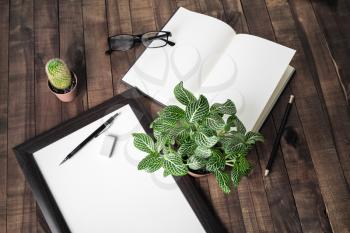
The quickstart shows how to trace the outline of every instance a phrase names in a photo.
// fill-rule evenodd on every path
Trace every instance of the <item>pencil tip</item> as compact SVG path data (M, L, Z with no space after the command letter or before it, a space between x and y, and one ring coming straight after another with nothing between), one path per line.
M58 165L62 165L67 159L65 159Z
M265 175L266 177L269 173L269 169L268 171L266 168L264 176Z

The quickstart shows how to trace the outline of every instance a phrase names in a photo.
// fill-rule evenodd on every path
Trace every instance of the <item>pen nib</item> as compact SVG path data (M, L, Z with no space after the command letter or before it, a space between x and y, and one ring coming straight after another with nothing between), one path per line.
M69 159L65 158L59 165L61 165L66 161Z

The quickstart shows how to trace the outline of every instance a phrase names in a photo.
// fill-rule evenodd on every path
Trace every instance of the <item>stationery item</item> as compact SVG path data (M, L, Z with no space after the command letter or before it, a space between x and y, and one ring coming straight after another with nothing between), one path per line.
M146 174L137 170L137 165L144 156L143 152L137 150L133 145L133 138L131 134L137 132L151 133L149 125L152 121L150 116L142 104L144 100L139 91L133 88L119 95L56 127L41 135L35 137L14 149L19 163L47 222L52 232L64 233L127 232L177 233L182 232L205 233L225 233L226 231L193 179L187 176L179 178L170 176L164 178L161 171L153 174ZM97 137L77 152L76 156L63 166L56 166L79 142L117 112L120 114L108 130L108 134L115 136L117 140L110 158L106 159L99 155L104 136Z
M103 143L101 147L100 154L106 156L106 157L110 157L113 151L115 143L116 138L115 137L110 135L106 135L104 138Z
M163 47L167 45L173 46L176 44L168 39L168 38L172 36L171 32L167 31L153 31L151 32L147 32L143 34L135 35L124 34L111 36L108 39L109 50L106 51L107 54L109 54L113 51L126 51L132 48L138 43L142 43L145 47L150 48L158 48Z
M236 104L239 116L248 130L258 131L293 73L294 69L289 64L296 51L275 43L252 35L238 34L227 24L215 18L187 10L180 6L162 30L172 32L172 38L176 43L174 47L166 46L156 50L146 49L143 53L123 78L124 82L139 89L144 93L164 105L176 104L172 91L175 85L182 81L185 87L189 89L197 96L201 94L205 95L211 104L215 102L224 102L228 99L232 99Z
M277 135L275 139L271 153L265 171L265 175L266 177L269 173L271 169L275 156L276 156L279 145L280 140L284 130L285 126L287 122L290 111L294 100L294 95L291 95L288 103L279 128Z
M95 130L84 140L75 148L68 154L60 164L61 165L66 161L71 158L80 150L89 142L93 139L97 137L107 129L111 126L114 120L119 114L120 113L116 113L112 116L104 123Z

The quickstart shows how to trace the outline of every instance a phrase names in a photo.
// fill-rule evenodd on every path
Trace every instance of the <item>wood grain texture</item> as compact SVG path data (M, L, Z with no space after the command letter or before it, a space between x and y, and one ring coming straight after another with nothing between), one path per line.
M1 14L0 17L0 34L4 36L0 36L0 89L0 232L6 232L6 225L7 217L6 202L7 180L7 125L8 120L7 116L8 110L8 54L9 28L9 2L5 0L1 0L0 3Z
M298 51L292 62L297 72L277 103L262 130L266 138L266 144L260 144L248 156L255 169L241 182L240 186L228 195L223 195L216 184L215 177L206 177L196 180L194 184L199 187L229 232L350 232L350 114L347 101L343 93L349 98L350 81L349 77L350 31L350 6L346 0L329 1L321 0L134 0L72 0L36 1L0 0L0 196L0 232L49 232L48 226L34 200L14 157L12 147L37 133L42 132L63 120L67 120L129 88L120 80L144 49L142 45L126 52L115 52L110 56L105 55L108 36L122 33L133 34L160 29L179 6L216 17L228 23L239 33L249 33L281 43ZM47 90L45 83L47 79L43 67L47 59L60 56L79 77L79 96L71 103L61 103ZM296 97L280 147L279 154L269 177L263 178L263 172L275 133L284 111L286 101L292 92ZM143 101L144 106L155 116L162 107L149 99ZM194 181L189 179L185 185L191 185Z
M34 49L35 53L34 57L35 77L35 131L37 135L53 127L61 122L61 102L57 99L55 95L51 94L48 88L48 81L45 69L46 62L55 57L59 57L59 37L57 1L45 1L39 0L34 2L34 29L35 47ZM45 232L48 228L43 216L38 206L37 207L37 232Z
M34 17L35 55L34 59L35 73L35 121L36 133L39 134L49 129L58 124L61 120L61 102L57 99L55 95L51 94L48 88L48 79L45 70L46 63L52 58L59 57L59 42L58 19L58 12L57 3L55 0L50 2L40 0L35 1L34 10Z
M130 0L107 0L107 6L108 30L109 36L120 34L133 34L130 6ZM122 77L124 76L136 59L135 56L135 51L136 50L132 49L124 52L118 51L113 52L110 56L112 69L114 94L116 94L124 91L128 88L127 85L122 82Z
M330 57L333 61L338 73L338 77L347 100L348 104L350 104L350 68L348 64L350 57L350 26L348 22L350 21L350 6L348 1L344 0L331 1L311 0L318 22L318 24L322 30L323 34L327 41L330 51L331 55Z
M283 25L274 23L275 34L278 41L298 50L299 52L294 60L298 74L291 83L292 90L298 97L296 105L310 151L311 158L312 158L320 186L321 191L332 227L333 231L340 232L346 229L350 229L349 224L349 199L349 188L344 176L337 154L337 149L335 145L328 116L321 96L319 86L317 73L313 72L314 62L310 52L310 48L301 29L297 30L293 25L293 21L289 21ZM330 175L320 177L320 173L329 173L330 169L332 171ZM339 212L334 212L332 208L337 208ZM308 64L308 66L301 68L302 64ZM272 7L269 8L271 15L273 11ZM294 19L299 16L294 15ZM284 33L288 31L288 36ZM275 12L282 11L280 9Z
M282 140L282 149L289 177L300 219L302 227L304 232L327 232L331 231L318 185L309 185L318 183L315 171L311 159L307 143L304 136L300 119L297 112L298 110L294 105L289 117L289 121L285 135L285 140ZM275 34L278 41L283 44L287 44L292 39L290 35L296 35L296 27L287 1L267 1L267 6ZM282 115L278 113L283 112L292 90L288 87L279 99L281 100L277 103L273 112L274 120L278 126L282 119ZM291 82L295 82L299 77L297 73ZM312 15L312 11L308 11L308 15Z
M111 69L110 58L105 53L108 47L107 42L108 33L105 1L93 0L83 0L83 12L84 32L86 67L88 102L88 106L92 107L112 97L113 95L113 83Z
M255 169L253 169L247 178L242 179L241 183L238 188L238 195L243 217L245 228L247 232L275 232L270 208L263 180L261 171L259 168L259 164L258 155L255 149L254 149L249 153L248 158L251 164Z
M76 74L78 81L78 97L71 102L62 104L62 119L65 120L69 119L77 115L87 109L88 100L87 100L86 81L85 48L84 40L82 0L77 0L73 1L67 0L58 0L59 16L58 14L59 22L59 50L60 58L64 60L72 71Z
M309 46L308 60L314 62L309 65L312 72L319 79L315 79L319 88L317 92L321 93L323 103L326 107L329 121L331 126L333 139L334 139L339 158L348 186L350 185L350 158L349 154L350 148L350 113L346 102L341 91L341 85L337 79L338 75L336 68L330 55L330 50L322 31L318 24L316 17L314 13L308 13L313 6L308 2L301 2L297 4L295 1L291 1L290 5L295 14L298 19L296 22L299 27L305 34L304 35L307 39L304 40L304 46Z
M34 41L33 2L29 1L11 1L10 8L9 57L9 92L8 107L8 152L7 189L7 232L37 232L36 209L36 205L31 192L19 167L12 149L14 146L35 135L35 117L34 94L35 89L34 84Z

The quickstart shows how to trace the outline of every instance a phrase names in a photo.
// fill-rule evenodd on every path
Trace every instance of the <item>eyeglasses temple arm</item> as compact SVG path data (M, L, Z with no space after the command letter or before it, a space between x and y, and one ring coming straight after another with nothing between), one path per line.
M169 40L164 39L160 39L164 41L171 46L174 46L175 44L176 43Z

